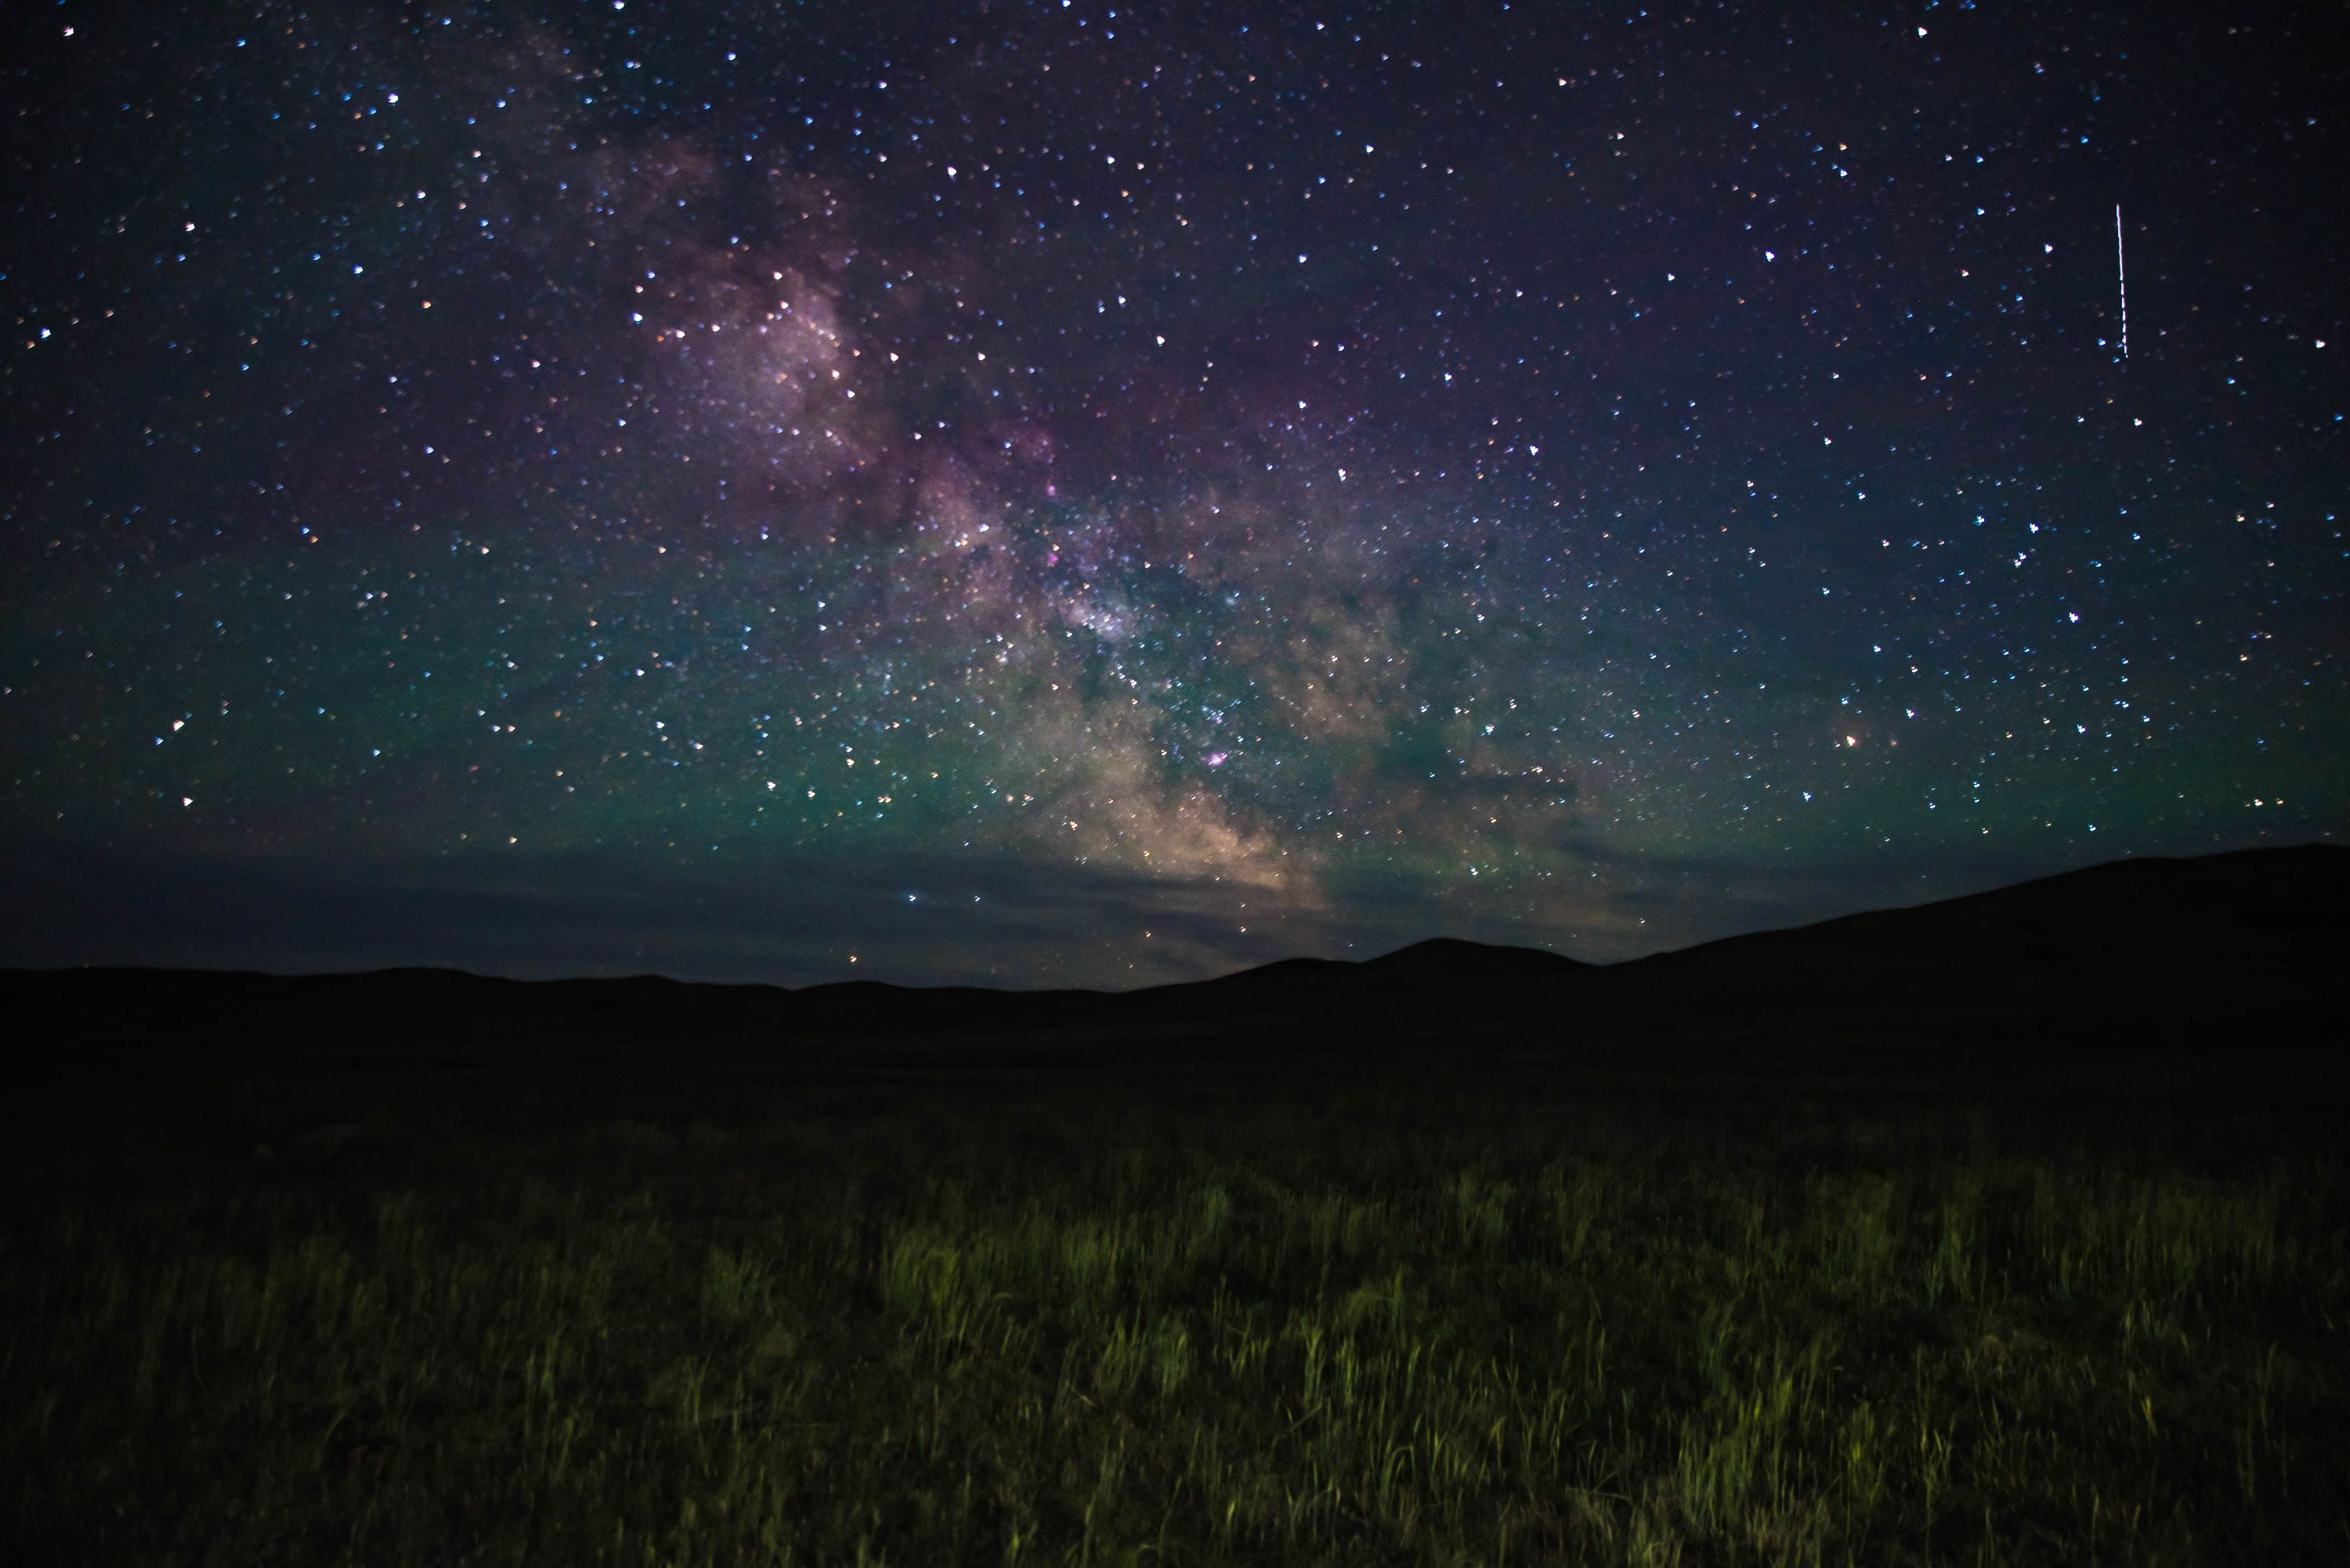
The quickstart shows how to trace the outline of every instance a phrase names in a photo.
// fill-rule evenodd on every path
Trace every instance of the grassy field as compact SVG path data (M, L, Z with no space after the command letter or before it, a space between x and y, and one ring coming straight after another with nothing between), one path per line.
M366 1137L329 1158L214 1156L171 1179L20 1201L0 1252L0 1498L12 1562L266 1563L2265 1563L2350 1562L2350 1181L2323 1144L2278 1144L2245 1117L2168 1131L2056 1108L1724 1095L1711 1099L1333 1081L1266 1093L1071 1082L858 1081L615 1106L371 1101Z

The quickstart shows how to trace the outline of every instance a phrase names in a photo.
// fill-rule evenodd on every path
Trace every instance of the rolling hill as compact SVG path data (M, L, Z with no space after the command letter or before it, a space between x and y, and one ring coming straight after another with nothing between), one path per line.
M2013 1039L2024 1033L2319 1042L2338 1039L2350 993L2350 848L2310 846L2113 862L1972 896L1742 936L1616 965L1589 965L1549 952L1437 939L1361 962L1295 959L1201 981L1117 993L903 988L862 981L803 989L691 984L658 978L523 982L439 970L288 977L234 972L99 969L5 973L0 987L11 1012L68 1048L273 1053L307 1042L430 1049L556 1043L907 1041L1181 1039L1336 1045L1506 1033L1544 1038L1750 1033Z

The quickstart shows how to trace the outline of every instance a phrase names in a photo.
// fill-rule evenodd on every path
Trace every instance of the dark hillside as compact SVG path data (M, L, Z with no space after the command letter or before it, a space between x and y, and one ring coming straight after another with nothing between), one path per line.
M1203 981L1117 993L903 988L863 981L798 990L681 983L657 977L525 983L440 970L291 977L224 972L109 970L17 972L0 978L8 1011L54 1044L15 1065L37 1076L75 1060L275 1059L288 1051L387 1051L410 1059L603 1045L803 1047L878 1041L930 1051L1008 1044L1149 1048L1155 1043L1359 1051L1434 1039L1568 1045L1579 1041L1745 1036L2059 1043L2080 1040L2325 1045L2339 1041L2350 990L2344 910L2350 909L2350 849L2314 846L2200 857L2119 861L1970 897L1739 937L1618 965L1589 966L1553 953L1437 939L1359 963L1297 958Z

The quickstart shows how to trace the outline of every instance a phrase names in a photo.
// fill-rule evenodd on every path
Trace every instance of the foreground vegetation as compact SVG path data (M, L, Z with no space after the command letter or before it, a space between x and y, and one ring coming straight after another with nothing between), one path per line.
M2334 1158L2261 1147L2257 1127L2188 1148L2130 1134L2084 1141L2063 1120L1918 1108L1697 1109L1386 1092L1175 1103L1089 1089L991 1097L882 1087L716 1115L553 1117L517 1129L393 1116L351 1148L117 1198L28 1204L0 1251L0 1520L19 1561L269 1563L2331 1563L2350 1560L2350 1188Z

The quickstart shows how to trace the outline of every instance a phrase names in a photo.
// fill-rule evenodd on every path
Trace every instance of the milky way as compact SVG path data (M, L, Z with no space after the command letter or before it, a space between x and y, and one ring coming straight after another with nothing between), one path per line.
M2345 810L2345 322L2332 234L2350 85L2312 6L2216 10L2183 24L2066 7L1713 8L598 5L567 7L49 7L12 11L0 402L8 424L0 712L11 962L457 963L504 972L1131 985L1297 952L1362 956L1441 932L1615 958L1738 929L1956 892L2096 859L2339 835ZM2137 291L2125 365L2110 247L2119 202Z

